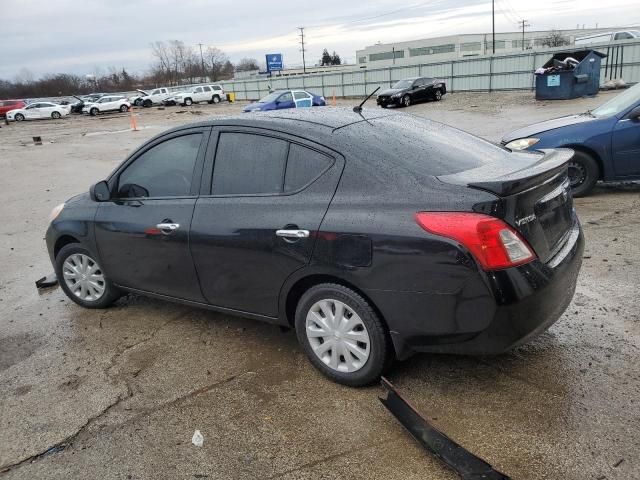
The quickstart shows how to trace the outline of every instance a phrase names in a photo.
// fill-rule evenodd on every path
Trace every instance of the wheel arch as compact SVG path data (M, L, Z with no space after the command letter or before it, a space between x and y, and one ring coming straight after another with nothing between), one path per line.
M284 322L293 328L295 325L295 310L300 299L305 292L314 286L325 283L331 283L343 286L352 290L365 299L378 316L382 323L385 329L387 334L389 334L389 327L382 313L370 297L362 290L352 283L332 274L320 273L312 273L296 280L287 291L282 305L283 317Z
M601 156L593 149L589 147L582 144L567 144L560 147L563 148L569 148L574 150L588 155L592 157L596 162L598 166L599 170L599 174L598 179L604 179L604 165Z
M56 241L54 245L54 249L53 251L54 255L54 259L56 258L61 249L67 245L74 243L81 243L79 239L71 235L63 234Z

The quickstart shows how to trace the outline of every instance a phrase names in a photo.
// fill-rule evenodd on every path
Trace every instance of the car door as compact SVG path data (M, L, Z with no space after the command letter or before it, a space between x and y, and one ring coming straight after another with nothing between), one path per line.
M203 92L203 88L201 87L196 87L193 92L193 97L192 99L195 104L204 100Z
M295 108L295 105L292 93L290 91L282 94L276 101L276 109L282 109Z
M427 99L427 89L426 80L423 78L418 78L414 83L414 92L413 97L414 101L423 101Z
M191 234L191 249L204 296L213 305L273 318L277 317L279 292L287 277L310 262L316 234L338 183L344 162L341 156L322 147L284 134L260 129L219 127L216 143L212 138L203 177L203 191L208 187L210 194L199 197L194 213Z
M312 96L305 91L293 91L293 96L296 108L307 107L312 107Z
M202 95L202 101L211 101L213 96L212 90L211 87L207 86L203 86L202 88L203 92Z
M628 114L618 121L613 129L611 139L611 147L615 173L619 177L640 175L640 118L630 118Z
M54 104L48 103L40 103L41 106L39 110L40 116L42 118L50 118L52 113L56 110L56 106Z
M33 103L25 107L25 118L30 119L37 119L41 118L40 103Z
M110 178L109 185L114 199L99 204L95 219L95 234L101 262L106 273L117 285L192 301L203 301L189 248L189 230L194 207L198 196L203 162L210 131L210 127L186 129L171 133L159 138L139 152Z

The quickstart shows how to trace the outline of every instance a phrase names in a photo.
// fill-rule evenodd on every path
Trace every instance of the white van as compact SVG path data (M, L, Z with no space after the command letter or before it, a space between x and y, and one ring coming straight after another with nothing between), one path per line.
M640 38L640 30L627 30L623 31L607 32L580 37L575 39L575 46L597 43L608 43L613 41Z

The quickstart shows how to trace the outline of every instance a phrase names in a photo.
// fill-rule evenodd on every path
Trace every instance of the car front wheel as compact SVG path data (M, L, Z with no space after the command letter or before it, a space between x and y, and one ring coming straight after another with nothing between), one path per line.
M313 287L303 294L296 309L295 324L298 340L313 365L323 374L334 381L352 387L364 386L378 380L392 358L392 350L389 338L382 322L369 303L357 293L346 287L336 284L321 284Z
M23 114L18 113L18 114L15 115L14 118L16 122L20 122L24 120L25 118Z
M436 90L434 95L434 99L437 101L440 101L442 98L442 92L440 90Z
M91 253L79 244L73 243L63 247L57 255L55 261L56 274L61 287L67 296L76 303L86 308L105 308L112 304L121 295L118 289L113 285Z
M568 174L573 197L581 197L587 195L592 190L599 178L600 174L598 164L592 156L584 152L579 151L575 151L574 155L568 165Z
M90 110L90 114L91 116L95 116L97 115L99 111L98 108L91 108Z
M51 115L52 119L59 119L61 118L61 114L59 112L54 111Z
M410 95L407 94L402 97L402 105L405 107L409 107L411 104L411 99Z
M191 98L188 98L184 100L184 105L189 106L190 106L194 103L193 102Z

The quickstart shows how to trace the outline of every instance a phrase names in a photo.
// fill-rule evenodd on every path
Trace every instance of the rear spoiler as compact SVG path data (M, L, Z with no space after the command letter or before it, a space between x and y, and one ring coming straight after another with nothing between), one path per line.
M442 182L485 190L501 196L508 196L522 192L542 183L556 176L566 170L568 161L573 157L574 151L570 149L561 148L559 149L542 149L538 150L539 159L516 170L505 172L505 164L489 163L477 168L453 174L436 177ZM514 165L520 160L529 159L534 152L512 152ZM516 156L523 156L519 160Z

